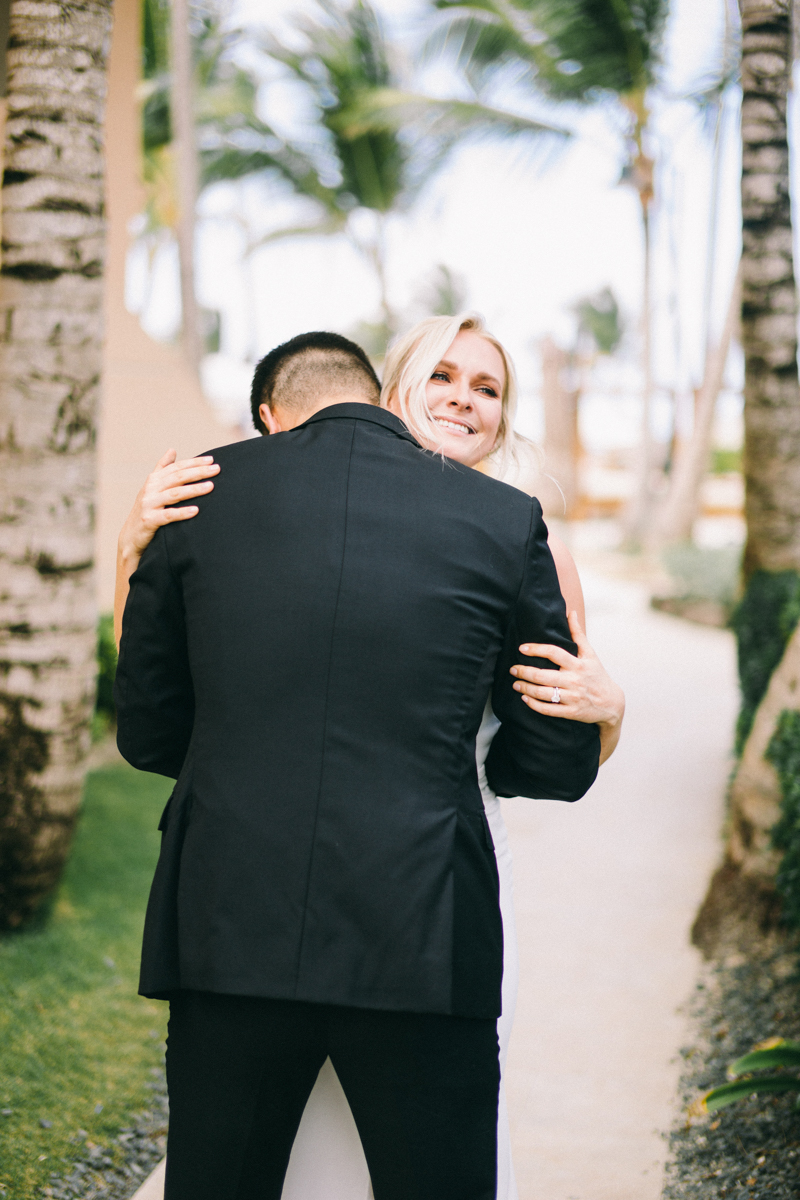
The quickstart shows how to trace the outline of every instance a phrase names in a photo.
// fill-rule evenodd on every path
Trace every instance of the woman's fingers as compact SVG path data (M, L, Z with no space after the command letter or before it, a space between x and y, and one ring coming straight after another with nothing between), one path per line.
M173 487L159 493L151 499L150 503L157 507L173 505L200 495L206 494L215 487L210 480L193 484Z
M204 456L180 461L173 464L173 469L179 472L196 472L196 477L200 477L213 473L217 473L220 469L219 464L215 463L212 456Z
M173 449L169 449L162 457L155 466L154 470L159 470L173 463L177 458L177 452Z
M566 679L567 671L557 671L517 664L510 669L510 673L519 679L536 684L562 687L566 685Z
M522 699L526 705L535 711L543 715L559 717L569 719L576 719L574 714L567 705L561 703L557 705L548 702L544 702L534 697L527 695L523 695Z
M593 653L587 639L585 632L582 627L580 621L577 611L573 610L568 615L568 621L570 630L573 640L578 647L579 653L584 650Z
M214 463L184 466L180 464L176 464L151 477L150 486L159 491L166 487L174 486L209 478L219 473L219 465Z
M179 508L168 508L160 510L156 518L158 524L168 524L188 519L195 516L200 512L198 506L186 506Z
M557 686L560 698L559 703L564 704L570 703L570 693L563 685L540 685L518 682L513 685L514 690L525 696L531 696L543 702L554 703L553 698Z
M525 643L519 646L519 651L526 656L547 659L563 667L568 667L575 664L575 656L564 649L553 645Z
M166 506L177 504L194 497L206 494L215 488L212 481L201 479L197 482L173 482L171 486L167 486L168 480L163 480L160 485L155 483L143 493L141 504L143 516L146 519L148 513L162 509Z
M565 672L539 672L540 676L551 676L551 679L540 679L534 682L528 680L519 679L512 685L514 690L524 697L529 696L552 705L556 687L559 694L559 705L577 704L581 701L582 691L579 679L573 676L568 678Z
M151 538L155 530L165 525L188 519L195 516L199 513L199 509L195 504L178 508L157 508L142 517L143 526Z

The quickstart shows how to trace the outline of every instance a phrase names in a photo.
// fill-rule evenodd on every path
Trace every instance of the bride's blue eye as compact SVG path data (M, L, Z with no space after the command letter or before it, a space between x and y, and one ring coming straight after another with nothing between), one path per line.
M440 379L448 382L449 378L445 372L440 371L432 373L431 379Z

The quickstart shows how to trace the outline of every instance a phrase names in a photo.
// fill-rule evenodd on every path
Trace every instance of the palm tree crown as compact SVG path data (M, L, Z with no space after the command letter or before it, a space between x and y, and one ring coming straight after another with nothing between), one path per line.
M668 5L667 0L436 0L436 6L450 13L449 30L463 37L462 61L471 71L491 69L510 61L527 63L535 77L537 90L556 101L594 102L602 91L625 97L642 91L652 83Z

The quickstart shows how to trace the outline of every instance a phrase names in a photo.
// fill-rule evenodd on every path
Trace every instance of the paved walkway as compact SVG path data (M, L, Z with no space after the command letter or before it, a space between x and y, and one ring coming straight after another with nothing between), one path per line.
M590 794L577 805L516 800L503 802L515 860L515 891L521 955L521 987L508 1070L509 1099L520 1200L659 1200L665 1147L661 1134L671 1123L683 1026L676 1010L691 990L699 959L688 943L688 931L719 854L723 798L737 698L733 641L728 633L694 626L649 609L645 587L611 580L583 570L590 640L629 696L623 741ZM140 1192L140 1200L161 1200L163 1184L156 1178Z
M699 959L688 943L688 931L719 853L723 798L737 698L733 641L729 633L691 625L648 609L646 590L634 584L613 582L583 570L589 639L626 691L629 704L622 742L588 796L576 805L504 801L514 859L516 908L521 947L521 988L509 1058L509 1104L521 1200L657 1200L661 1192L665 1147L661 1134L671 1123L683 1026L676 1010L691 990Z

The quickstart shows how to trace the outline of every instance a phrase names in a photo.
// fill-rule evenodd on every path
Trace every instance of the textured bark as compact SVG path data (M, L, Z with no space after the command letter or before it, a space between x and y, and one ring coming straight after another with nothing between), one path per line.
M95 426L100 375L103 248L103 129L106 61L111 31L111 0L12 0L8 60L8 89L4 152L2 273L0 277L0 617L0 927L13 928L24 921L56 883L65 860L79 803L95 690L95 614L93 560Z
M717 952L726 939L726 930L735 929L743 921L756 922L762 932L776 926L781 916L781 900L775 890L775 877L782 855L772 846L771 831L781 814L781 786L775 769L765 757L782 712L800 710L800 629L799 625L788 643L782 660L772 675L767 692L758 708L747 742L730 788L725 858L713 878L692 929L692 940L708 958Z
M783 658L771 677L768 689L758 709L730 790L730 820L726 856L748 876L761 876L767 883L774 878L781 856L772 846L770 833L780 816L781 788L777 773L765 756L782 712L800 709L800 625L788 642Z
M745 510L748 531L744 564L746 577L759 568L771 572L800 568L800 396L797 363L797 300L793 263L786 111L792 59L791 0L741 0L742 28L742 187L743 251L742 342L745 359Z

